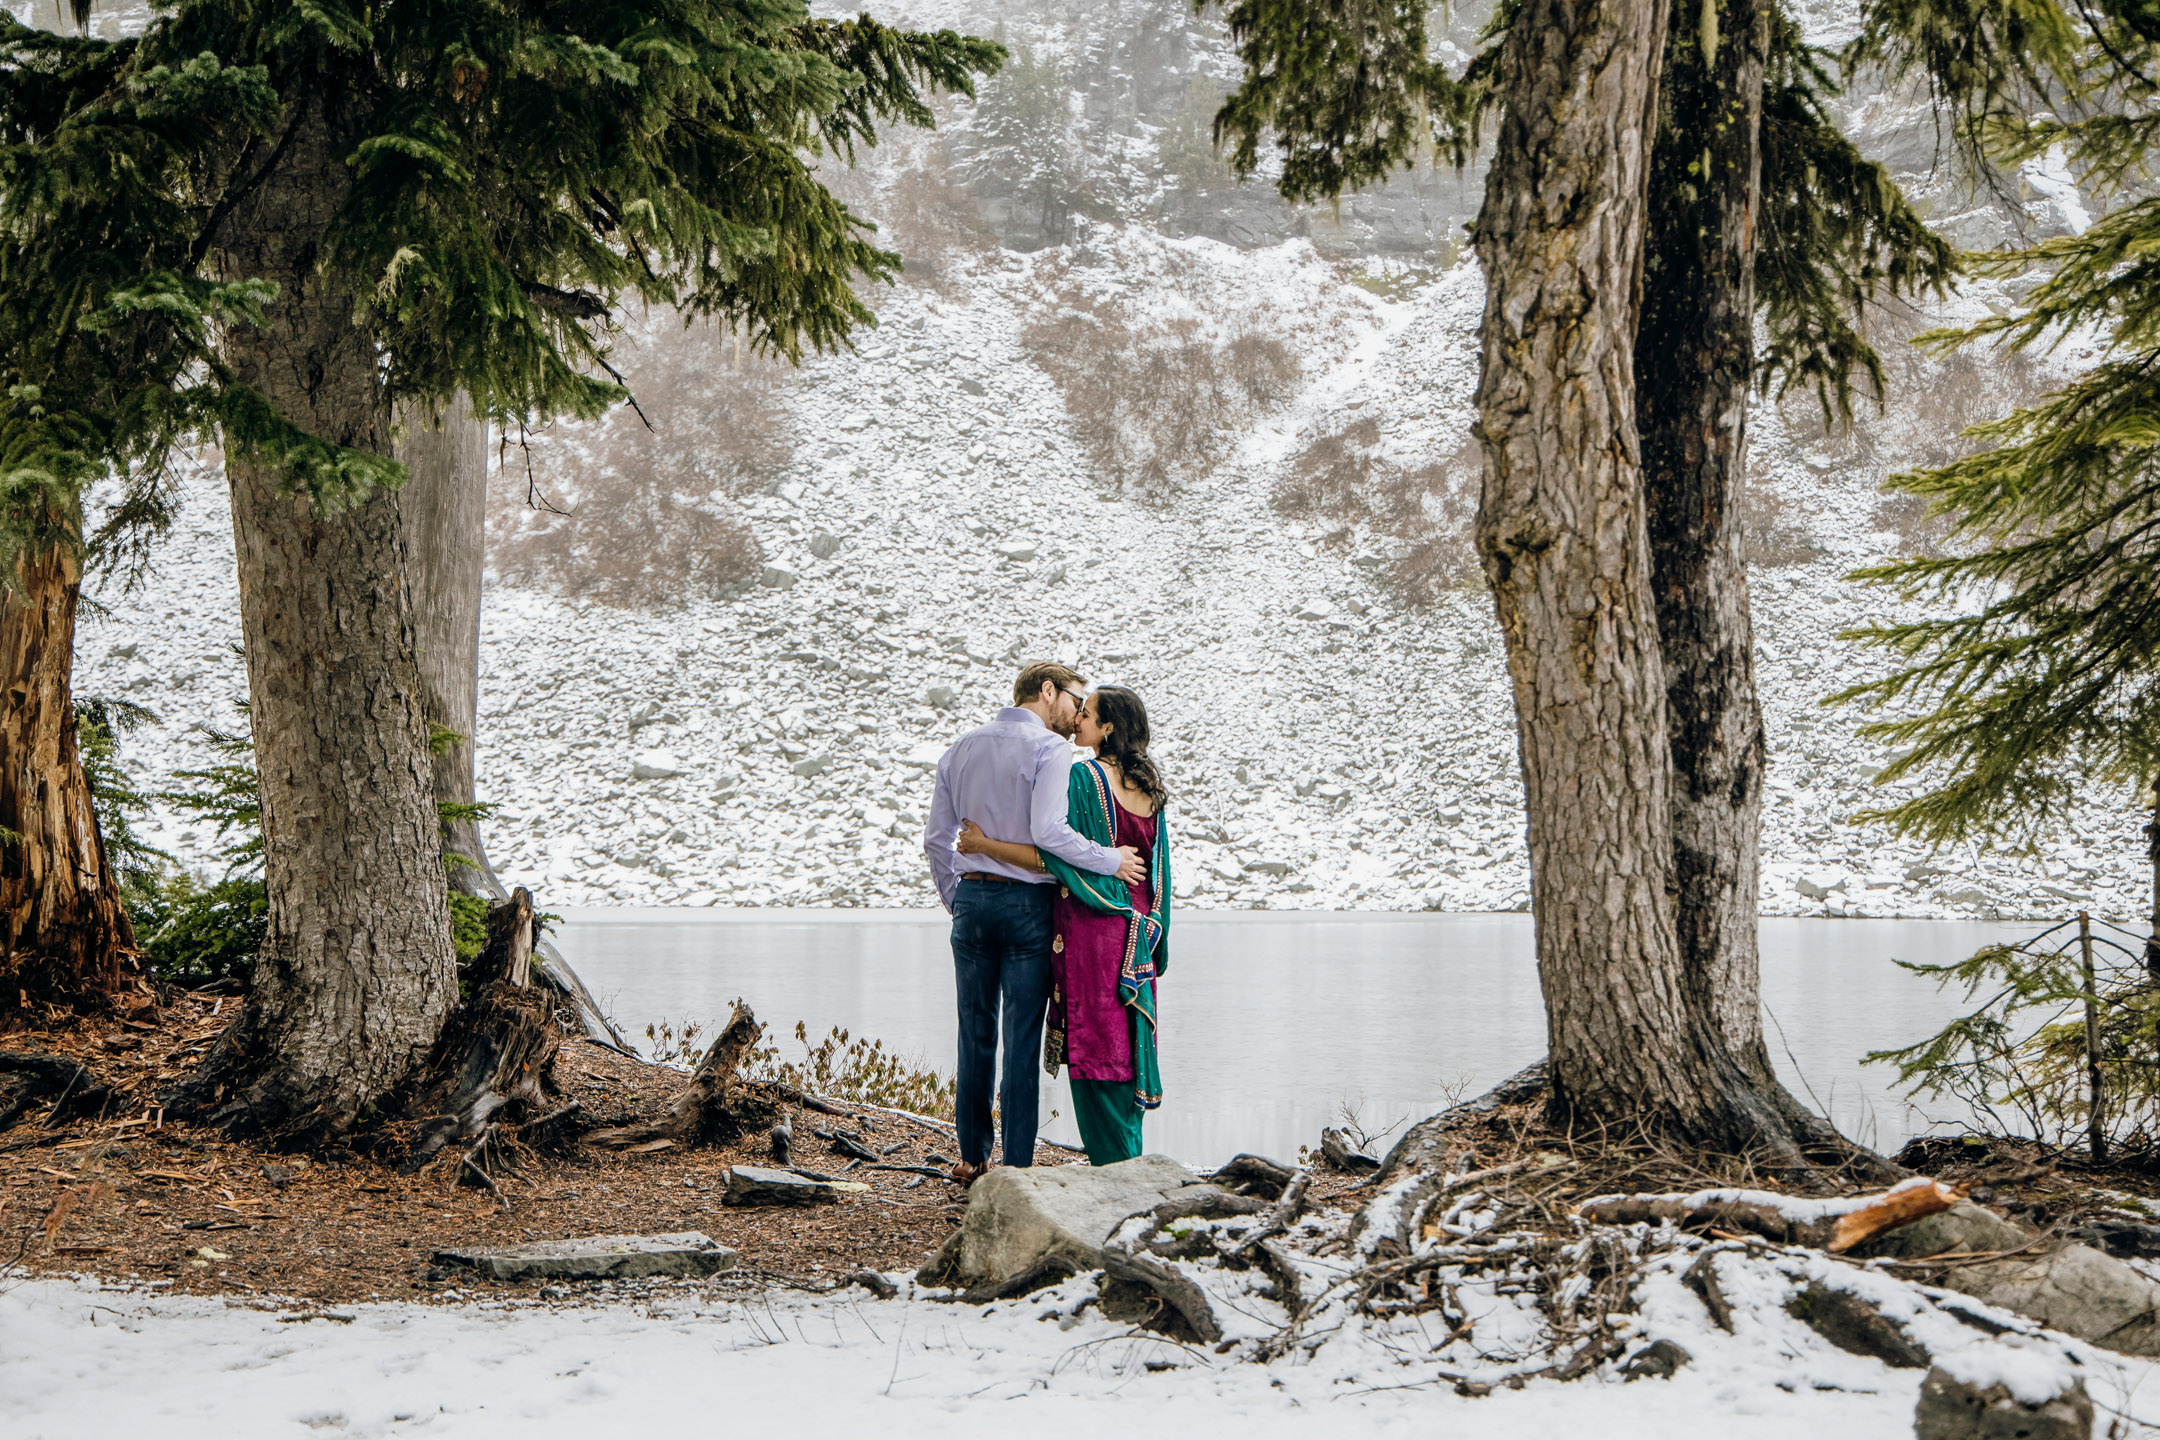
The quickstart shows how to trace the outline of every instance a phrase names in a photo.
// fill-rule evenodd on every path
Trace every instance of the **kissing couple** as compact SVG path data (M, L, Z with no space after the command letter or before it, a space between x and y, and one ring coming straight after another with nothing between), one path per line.
M1051 1075L1068 1068L1077 1121L1090 1164L1112 1164L1140 1155L1143 1113L1162 1101L1156 1050L1156 984L1165 971L1171 885L1164 783L1148 755L1149 727L1141 697L1128 688L1106 685L1089 690L1082 676L1060 663L1027 665L1015 682L1012 706L955 741L938 763L924 846L942 902L949 913L958 1005L957 1126L961 1156L951 1178L968 1185L990 1168L993 1076L1001 1114L1003 1164L1032 1165L1038 1124L1037 1057Z

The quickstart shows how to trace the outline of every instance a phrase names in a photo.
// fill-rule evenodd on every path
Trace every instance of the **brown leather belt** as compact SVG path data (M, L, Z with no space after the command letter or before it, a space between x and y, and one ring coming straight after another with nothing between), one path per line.
M963 881L979 881L995 883L1025 885L1036 883L1013 877L983 872L963 872L959 878Z

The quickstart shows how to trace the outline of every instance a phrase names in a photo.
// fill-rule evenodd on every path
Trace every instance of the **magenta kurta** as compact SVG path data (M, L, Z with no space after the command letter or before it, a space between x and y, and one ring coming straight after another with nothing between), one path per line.
M1062 892L1053 907L1051 1032L1064 1031L1064 1058L1071 1078L1094 1081L1131 1081L1134 1077L1130 1012L1119 1000L1118 983L1128 941L1128 919L1122 914L1096 912ZM1158 816L1139 817L1115 802L1115 846L1131 846L1144 856L1153 854ZM1152 878L1126 886L1134 909L1145 915L1152 909Z

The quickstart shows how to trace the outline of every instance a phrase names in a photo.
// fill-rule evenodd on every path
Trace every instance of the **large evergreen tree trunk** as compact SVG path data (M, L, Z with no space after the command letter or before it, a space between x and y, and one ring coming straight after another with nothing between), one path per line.
M280 472L227 439L255 754L261 779L270 919L248 1009L191 1088L227 1126L320 1134L341 1131L413 1073L427 1056L457 995L408 570L407 523L402 495L381 491L341 508L289 493ZM224 349L239 378L265 395L285 418L329 441L376 454L389 453L390 419L372 342L353 325L356 296L338 268L322 266L324 234L349 185L334 83L309 91L268 175L235 209L218 239L226 273L268 278L281 286L266 329L234 329Z
M469 806L474 803L480 619L485 548L487 427L470 412L462 395L438 417L409 411L397 454L411 472L402 495L411 532L411 583L422 689L427 720L461 737L442 746L433 756L433 792L440 803ZM466 863L452 862L451 884L462 892L502 901L509 896L489 864L476 820L468 817L443 821L443 848Z
M1722 1018L1687 976L1675 925L1673 763L1637 432L1633 347L1638 321L1648 174L1666 10L1652 0L1525 0L1505 43L1505 105L1476 239L1487 282L1478 419L1488 466L1476 529L1513 676L1526 793L1534 910L1555 1105L1578 1119L1649 1125L1723 1151L1765 1147L1795 1167L1807 1163L1771 1093L1731 1052Z
M1758 0L1724 0L1716 4L1675 6L1660 84L1658 143L1652 158L1642 310L1634 347L1637 414L1672 763L1673 905L1682 972L1693 998L1718 1016L1733 1054L1766 1078L1772 1075L1761 1024L1757 914L1760 827L1767 746L1752 670L1752 635L1740 525L1746 463L1745 424L1753 375L1755 221L1760 177L1760 115L1771 11Z
M80 586L79 559L74 545L62 543L25 551L10 585L0 584L0 832L0 869L0 1014L35 1000L71 1002L111 995L129 981L135 939L120 900L118 879L108 865L80 755L72 696L74 636Z

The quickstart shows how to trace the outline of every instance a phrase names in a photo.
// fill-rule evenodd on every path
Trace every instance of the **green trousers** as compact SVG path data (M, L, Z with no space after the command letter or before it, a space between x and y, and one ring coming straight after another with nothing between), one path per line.
M1072 1077L1069 1082L1074 1104L1076 1121L1091 1165L1102 1166L1136 1158L1142 1153L1142 1122L1144 1113L1136 1100L1134 1081L1092 1081Z

